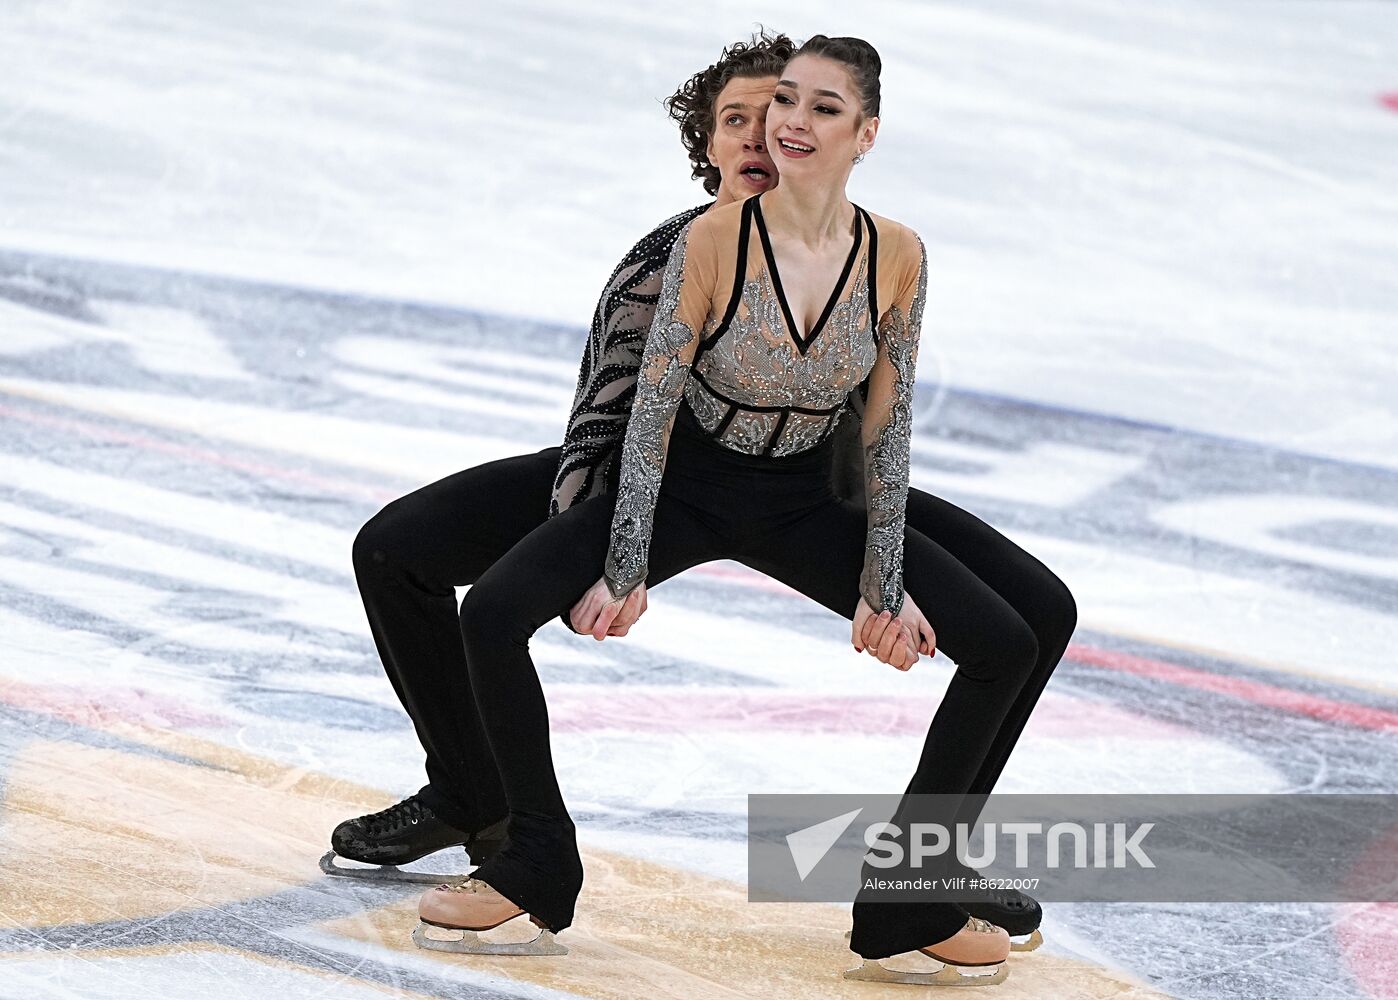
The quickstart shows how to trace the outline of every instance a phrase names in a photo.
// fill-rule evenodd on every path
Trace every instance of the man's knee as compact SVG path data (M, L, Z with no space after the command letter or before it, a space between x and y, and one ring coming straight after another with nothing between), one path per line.
M400 535L395 529L395 519L391 503L372 517L359 530L352 545L352 561L357 577L362 579L366 573L382 572L388 565L398 563L395 557Z
M428 551L435 533L416 494L408 494L389 503L361 527L353 542L352 559L357 578L362 581L387 573L398 577L410 573L417 585L437 589L439 585L427 571L426 564L433 562Z

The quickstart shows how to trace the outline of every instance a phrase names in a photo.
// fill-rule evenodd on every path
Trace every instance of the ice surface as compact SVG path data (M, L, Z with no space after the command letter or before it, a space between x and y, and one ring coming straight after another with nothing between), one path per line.
M917 228L933 260L922 374L947 383L1394 466L1398 450L1393 313L1398 300L1393 233L1398 227L1398 135L1380 94L1397 89L1398 26L1385 2L1266 5L1047 3L848 5L826 2L760 8L728 2L656 9L654 4L369 5L323 0L313 4L68 3L8 3L0 14L2 231L7 245L426 300L577 324L615 259L656 221L701 199L658 100L758 19L800 38L819 31L867 36L884 56L883 125L875 153L853 175L855 199Z
M831 996L848 908L746 905L744 816L749 792L901 790L953 665L940 655L904 675L849 652L845 621L736 563L702 565L654 590L647 616L627 639L596 644L549 624L531 646L549 695L557 770L582 834L589 880L566 967L437 959L411 948L412 892L322 879L314 865L334 824L418 788L422 755L373 651L349 564L355 530L387 500L455 470L559 443L592 299L618 256L660 219L702 200L658 100L760 19L794 34L856 33L884 54L884 121L877 150L855 171L854 200L918 228L933 255L913 453L913 483L982 515L1056 570L1077 595L1081 627L1004 773L1001 792L1393 792L1398 774L1398 319L1398 112L1398 15L1386 4L1037 3L743 6L101 3L25 1L0 8L0 715L0 997ZM1017 960L1005 996L1380 997L1392 986L1393 906L1050 905L1045 953Z

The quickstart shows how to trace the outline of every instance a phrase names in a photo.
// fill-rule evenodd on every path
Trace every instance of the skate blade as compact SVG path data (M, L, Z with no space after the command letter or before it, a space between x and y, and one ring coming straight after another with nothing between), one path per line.
M393 865L371 867L348 867L335 864L337 855L333 850L326 853L320 860L320 870L328 875L362 880L402 884L435 885L461 885L469 876L462 874L425 873L405 871Z
M1036 928L1025 941L1011 941L1011 952L1027 953L1038 949L1043 944L1043 937L1041 931ZM844 940L848 942L852 936L852 931L845 931Z
M481 940L477 932L463 929L455 931L420 922L412 933L412 939L417 946L423 949L454 954L550 956L567 955L570 949L557 942L552 931L543 928L535 938L522 942L498 943ZM462 935L461 937L444 939L429 936L429 931Z
M1025 941L1011 941L1011 951L1024 953L1033 951L1039 948L1043 942L1043 937L1039 929L1035 929Z
M866 959L858 967L844 971L843 978L851 980L935 986L960 987L975 987L997 985L1008 979L1008 970L1003 963L996 964L992 974L965 974L953 965L944 965L935 972L900 971L885 967L878 960Z

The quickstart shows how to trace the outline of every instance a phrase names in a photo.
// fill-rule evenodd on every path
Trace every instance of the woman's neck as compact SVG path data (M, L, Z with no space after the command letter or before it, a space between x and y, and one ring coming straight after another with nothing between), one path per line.
M847 236L853 222L854 208L846 196L843 185L835 187L824 185L804 188L784 178L777 187L763 194L761 203L764 218L772 229L779 231L783 236L815 249L843 239Z

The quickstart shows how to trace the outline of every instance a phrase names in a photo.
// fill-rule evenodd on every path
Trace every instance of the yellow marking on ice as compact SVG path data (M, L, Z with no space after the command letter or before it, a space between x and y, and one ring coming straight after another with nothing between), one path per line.
M341 820L389 804L389 796L224 749L199 755L219 766L208 768L78 744L36 741L16 752L6 775L4 805L6 850L0 856L0 925L35 927L139 918L276 893L317 878L316 860L327 847L329 831ZM159 743L192 743L173 735Z
M376 994L401 1000L412 1000L430 995L347 975L343 975L258 952L241 949L214 942L202 941L137 946L84 948L58 951L36 950L4 955L6 966L21 963L39 964L47 962L78 963L92 964L103 959L138 959L193 955L223 955L246 961L253 961L280 971L319 978L345 989ZM340 961L348 971L360 965L360 959L345 955ZM209 985L210 991L217 992L218 980L212 980ZM321 949L320 958L325 959L327 954Z
M848 905L805 903L748 903L743 885L597 849L584 848L585 882L573 925L557 936L571 954L555 957L513 957L440 954L417 949L409 938L417 922L415 900L407 900L321 925L322 931L597 1000L735 1000L754 997L809 998L890 996L886 985L843 980L841 973L859 962L842 938L849 925ZM994 994L1006 998L1145 1000L1167 996L1119 972L1042 951L1010 958L1010 977ZM533 927L517 917L518 931L510 940L532 937ZM516 929L507 924L486 937ZM892 962L911 963L906 955Z
M137 918L267 894L319 879L315 863L335 822L391 802L385 794L180 733L121 722L104 727L117 734L205 761L208 768L73 744L35 741L14 756L6 787L6 833L12 847L0 861L0 918L10 926L31 928ZM749 904L742 885L598 849L585 849L587 876L575 924L560 935L572 954L554 959L441 955L417 949L409 937L416 922L416 898L328 922L319 930L402 954L405 959L447 962L588 997L709 1000L771 995L787 998L888 995L882 985L844 981L839 974L856 961L843 943L849 909L836 904ZM1041 952L1011 958L1011 978L996 991L1005 998L1103 998L1141 1000L1163 996L1124 974L1070 958Z

